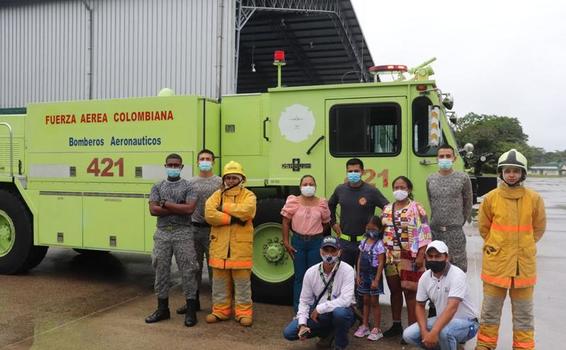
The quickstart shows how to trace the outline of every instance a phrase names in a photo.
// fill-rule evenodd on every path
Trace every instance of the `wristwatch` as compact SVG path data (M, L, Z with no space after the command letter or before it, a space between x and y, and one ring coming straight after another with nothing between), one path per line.
M160 207L163 208L164 208L166 201L167 200L161 200L159 203Z

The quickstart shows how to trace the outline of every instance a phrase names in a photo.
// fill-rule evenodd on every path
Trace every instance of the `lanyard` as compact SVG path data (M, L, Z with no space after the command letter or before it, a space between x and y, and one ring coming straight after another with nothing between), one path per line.
M333 286L334 278L340 264L340 261L338 261L331 272L332 274L329 281L327 282L324 277L323 266L323 264L320 264L319 271L320 277L325 287L323 290L316 303L315 306L317 305L319 300L320 300L325 292L328 291L327 296L327 300L330 301L331 299Z

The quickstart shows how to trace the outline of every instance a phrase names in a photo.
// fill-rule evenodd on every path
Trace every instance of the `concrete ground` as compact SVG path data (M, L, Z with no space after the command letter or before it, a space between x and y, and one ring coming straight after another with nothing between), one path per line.
M155 309L155 299L152 291L153 275L149 256L130 254L110 254L96 257L81 255L69 250L51 249L43 262L29 274L18 276L0 276L0 349L89 349L218 348L229 348L233 350L256 349L315 349L315 341L287 342L282 338L281 331L293 315L291 307L255 303L255 322L252 328L244 328L232 321L209 325L204 322L206 311L210 306L210 291L208 283L201 299L205 310L198 313L200 324L190 329L183 326L181 316L173 315L171 320L149 325L143 319ZM566 179L537 179L529 183L545 197L548 219L548 230L538 247L538 261L539 281L535 291L535 312L537 332L537 349L561 349L560 343L564 338L560 324L560 310L566 310L566 300L563 296L566 289L566 273L564 269L566 240L566 195ZM479 310L481 303L481 282L479 278L481 263L481 240L474 225L467 225L469 269L468 277L472 294ZM398 338L372 342L362 339L352 339L352 349L403 349ZM511 349L510 303L506 301L500 335L500 349ZM180 289L176 284L171 293L171 311L184 302ZM383 305L382 328L386 329L390 323L389 306ZM466 345L466 349L473 349L473 341ZM388 302L386 295L382 304ZM175 282L179 280L175 273Z

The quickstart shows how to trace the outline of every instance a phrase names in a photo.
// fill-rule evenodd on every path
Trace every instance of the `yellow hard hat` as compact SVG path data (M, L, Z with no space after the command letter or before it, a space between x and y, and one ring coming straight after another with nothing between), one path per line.
M246 177L244 173L243 168L240 163L233 161L229 161L224 167L223 173L222 175L223 177L230 174L238 174L244 177L245 178Z

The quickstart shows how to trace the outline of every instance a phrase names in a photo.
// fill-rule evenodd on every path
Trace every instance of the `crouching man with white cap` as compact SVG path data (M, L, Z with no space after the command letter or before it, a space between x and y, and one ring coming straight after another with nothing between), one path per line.
M329 337L333 332L335 336L335 350L347 348L348 342L348 333L355 320L353 310L351 306L354 301L355 277L354 269L345 262L340 261L341 249L339 242L335 237L328 236L323 239L320 250L322 262L309 268L305 274L299 302L297 317L286 327L283 333L286 340L303 340L317 336L322 338Z
M459 343L463 343L475 337L479 326L475 307L472 303L466 280L466 274L458 267L449 263L448 247L443 241L435 240L428 245L426 251L426 266L428 270L419 279L416 298L417 302L416 309L417 322L404 330L403 337L406 342L427 349L456 350ZM425 305L429 299L436 307L438 316L427 319L425 315Z

